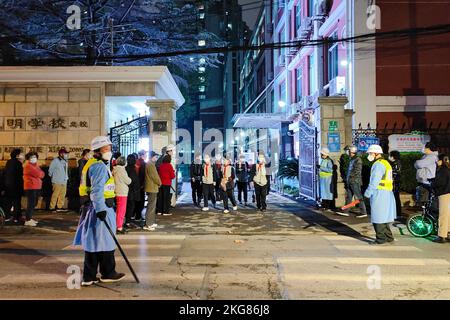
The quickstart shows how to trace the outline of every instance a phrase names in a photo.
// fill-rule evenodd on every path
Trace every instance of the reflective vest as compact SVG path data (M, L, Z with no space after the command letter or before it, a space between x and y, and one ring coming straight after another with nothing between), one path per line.
M334 174L330 172L326 172L320 171L319 176L322 178L327 178L332 176ZM322 159L322 163L324 163L326 161L332 161L328 159Z
M385 173L382 179L377 187L377 189L381 190L385 190L392 191L393 189L392 167L388 161L384 159L379 159L381 160L376 161L380 163L385 167Z
M102 162L104 161L93 158L91 158L85 165L82 170L81 179L80 183L79 190L80 197L87 196L89 196L92 187L87 185L87 173L89 168L94 164L99 162L104 163ZM106 182L104 188L104 195L105 199L115 198L115 184L113 176L108 168L109 179Z

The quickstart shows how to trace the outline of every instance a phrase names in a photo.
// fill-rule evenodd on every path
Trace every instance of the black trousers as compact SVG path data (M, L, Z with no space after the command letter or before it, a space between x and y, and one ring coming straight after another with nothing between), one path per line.
M220 186L220 181L219 183L215 183L214 189L215 191L215 197L216 201L221 201L222 199L222 194Z
M140 193L140 200L135 202L135 208L133 216L136 220L140 220L142 216L142 212L145 206L145 194L144 189L141 189L139 195Z
M266 209L267 205L266 206L267 187L267 185L263 186L257 185L259 184L254 183L256 199L257 207L259 209Z
M201 201L202 195L202 188L201 181L197 181L196 179L193 183L191 179L192 198L194 205L199 205Z
M203 194L204 207L208 207L208 201L210 198L212 202L215 207L216 199L214 193L214 189L215 189L213 184L202 184Z
M14 208L13 214L15 219L19 220L20 219L22 215L21 210L21 197L15 197L7 196L5 199L5 204L4 211L5 209L6 218L10 218L11 214L11 210L13 206Z
M159 213L169 213L170 207L171 195L170 191L172 186L168 185L162 185L158 194L158 198L157 205L158 206L157 211Z
M397 217L400 217L401 215L401 209L402 205L401 207L400 195L399 191L392 192L394 193L394 196L396 204L396 211Z
M228 203L228 199L230 199L233 206L237 206L237 204L234 195L234 189L228 189L225 191L221 189L223 201L224 209L227 210L229 209Z
M242 202L242 192L243 194L243 198L245 203L247 203L248 197L248 184L247 182L243 182L239 181L237 182L238 194L238 201L241 202Z
M31 219L33 215L35 207L36 207L40 190L25 190L25 196L27 197L27 201L26 218L27 221Z
M136 201L131 199L127 199L126 213L125 220L126 223L130 223L135 214ZM118 228L121 226L117 226Z
M85 251L84 269L83 276L83 281L92 281L96 280L98 269L102 277L110 277L116 273L115 268L116 266L114 254L114 251L100 252L89 252Z
M376 241L380 243L390 242L394 241L394 238L391 231L389 223L385 223L377 224L373 224L376 234Z

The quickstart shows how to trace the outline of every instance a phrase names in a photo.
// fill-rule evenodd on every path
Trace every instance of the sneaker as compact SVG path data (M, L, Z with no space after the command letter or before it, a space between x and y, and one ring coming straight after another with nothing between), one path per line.
M203 206L202 211L209 211L209 208L208 207L204 207Z
M226 209L222 212L225 214L229 213L230 211Z
M237 211L238 207L236 206L234 206L233 209L233 211Z
M244 205L246 208L248 206L247 202L245 202Z
M161 215L166 216L172 216L172 213L164 213Z
M142 229L146 231L155 231L155 228L154 228L150 226L144 226Z
M376 240L368 243L370 244L368 245L384 245L388 243L389 242L383 242Z
M98 277L96 280L90 281L85 281L83 280L81 284L81 286L90 286L94 284L97 284L100 280Z
M363 218L367 217L367 214L361 213L359 214L358 215L357 213L356 218Z
M155 213L158 215L162 215L162 213Z
M431 240L436 243L446 243L446 239L442 237L438 237L440 236L436 237L435 239Z
M261 212L265 212L266 210L266 208L262 208L261 211Z
M56 212L62 212L60 213L67 212L69 211L66 209L56 209Z
M32 227L36 227L37 225L37 224L30 220L28 221L27 221L23 224L26 226Z
M38 221L34 220L35 219L31 219L29 220L36 224L38 224Z
M341 211L336 211L335 213L338 215L348 217L349 215L349 213Z
M110 283L117 282L121 280L125 277L125 274L123 273L116 273L111 276L107 277L101 277L100 280L103 283Z
M152 228L157 228L158 226L159 225L155 223L149 226Z

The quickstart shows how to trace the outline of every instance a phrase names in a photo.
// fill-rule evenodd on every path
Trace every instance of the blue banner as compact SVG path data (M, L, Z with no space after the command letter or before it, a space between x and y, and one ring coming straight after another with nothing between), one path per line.
M359 137L357 143L357 147L359 152L366 152L370 145L377 144L379 144L379 138L375 137Z

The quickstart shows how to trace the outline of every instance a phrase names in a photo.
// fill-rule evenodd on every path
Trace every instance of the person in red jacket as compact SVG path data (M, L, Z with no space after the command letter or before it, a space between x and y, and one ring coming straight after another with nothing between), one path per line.
M163 159L163 163L159 166L159 175L162 183L160 188L158 206L158 213L162 213L162 215L172 215L169 213L171 196L171 192L170 192L172 181L175 177L175 172L173 167L171 163L171 155L165 155Z
M32 218L35 206L36 206L39 194L42 187L42 180L45 175L44 171L40 168L37 162L38 160L38 154L35 152L29 152L25 157L26 160L23 171L24 187L25 195L27 198L27 202L26 219L25 226L35 227L38 222Z

